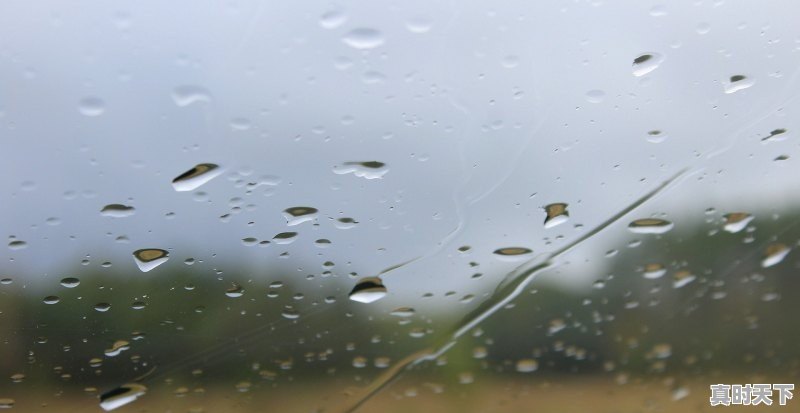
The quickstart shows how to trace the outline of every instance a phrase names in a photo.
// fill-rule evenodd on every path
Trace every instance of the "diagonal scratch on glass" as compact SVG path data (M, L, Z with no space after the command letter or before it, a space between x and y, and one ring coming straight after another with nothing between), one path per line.
M360 390L360 394L355 395L353 401L333 411L339 413L349 413L353 412L412 367L425 362L434 360L452 348L463 335L497 312L520 295L539 273L558 264L557 259L606 229L643 204L665 191L680 179L687 176L688 169L684 168L662 183L581 237L543 257L535 257L523 263L507 275L497 287L492 295L478 307L467 315L449 332L444 335L432 346L413 353L396 363L379 376L368 386Z

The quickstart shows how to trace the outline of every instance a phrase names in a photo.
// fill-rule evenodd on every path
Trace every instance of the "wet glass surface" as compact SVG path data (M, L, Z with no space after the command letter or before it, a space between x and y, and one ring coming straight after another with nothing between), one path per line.
M795 383L800 373L800 299L798 146L800 34L794 2L468 2L446 1L374 2L11 2L0 5L0 225L8 246L0 250L0 407L16 411L96 411L253 412L271 408L297 412L515 411L535 405L546 411L707 411L709 383Z

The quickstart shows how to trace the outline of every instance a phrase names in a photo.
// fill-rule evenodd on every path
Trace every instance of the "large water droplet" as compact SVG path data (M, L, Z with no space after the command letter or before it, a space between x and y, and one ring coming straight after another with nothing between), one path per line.
M220 175L224 171L218 165L210 163L202 163L185 172L174 179L171 184L176 191L191 191L199 187Z
M754 218L754 216L748 213L740 212L735 213L729 213L724 215L725 221L723 229L728 232L732 233L736 233L740 231L746 227Z
M135 213L135 208L131 206L128 206L120 204L108 204L101 209L101 214L102 216L119 218L131 216Z
M94 309L95 310L99 312L104 312L102 313L109 311L111 308L111 304L103 302L95 304Z
M365 277L358 281L348 296L351 300L363 303L371 303L382 298L387 294L387 290L382 281L379 277Z
M766 248L760 265L764 268L770 267L778 264L787 256L790 251L790 248L784 244L779 243L775 243L770 245Z
M276 234L273 238L273 242L276 244L289 244L295 241L296 237L297 237L298 233L294 232L281 232L283 233Z
M664 141L667 137L667 134L660 130L651 130L647 132L647 136L646 138L648 142L655 143L660 143Z
M10 398L0 398L0 409L9 409L13 407L15 403L15 400Z
M148 272L169 260L168 251L161 249L138 249L133 254L134 258L137 265L142 272Z
M81 114L85 116L94 117L102 115L105 111L105 103L102 99L95 97L87 97L80 100L79 104L78 109Z
M628 225L628 229L632 232L640 234L662 234L667 232L675 226L672 222L661 219L651 218L647 218L645 219L639 219L632 222Z
M197 102L203 102L207 103L212 100L212 96L209 91L202 87L191 85L183 85L175 88L172 93L172 97L174 102L177 106L184 107Z
M237 298L241 297L244 293L244 290L242 286L238 284L234 283L231 287L227 289L225 295L231 298Z
M567 222L569 218L569 213L567 209L568 204L564 203L553 203L545 206L546 216L544 223L544 228L547 229L552 228L563 223Z
M641 55L634 59L633 63L632 70L633 75L638 77L643 76L651 72L657 68L664 61L664 56L660 54L656 53L646 53Z
M382 33L380 31L370 28L358 28L350 31L342 37L342 41L347 45L354 48L363 50L375 48L383 44L384 40Z
M305 222L314 220L318 211L317 209L310 207L305 207L300 206L288 208L283 211L284 216L287 221L287 226L294 226Z
M14 250L19 250L27 248L28 244L24 241L20 240L14 240L9 242L8 247L9 249Z
M129 383L109 391L100 396L100 407L106 411L110 411L128 404L134 401L145 394L147 390L147 388L141 384Z
M735 75L730 77L729 81L724 83L724 92L727 94L731 94L748 88L754 85L754 80L743 75Z
M762 137L762 141L781 141L786 139L786 134L787 130L782 128L778 128L780 129L775 129L771 131L769 135L763 138Z
M347 174L352 173L358 177L362 177L366 179L379 179L389 171L385 163L374 161L366 161L364 162L346 162L340 165L334 166L333 172L337 174Z

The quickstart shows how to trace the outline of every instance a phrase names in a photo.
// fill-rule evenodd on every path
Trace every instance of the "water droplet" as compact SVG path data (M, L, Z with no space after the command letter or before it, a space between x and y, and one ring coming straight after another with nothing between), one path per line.
M350 162L346 162L340 165L334 166L333 172L340 175L352 173L358 177L362 177L366 179L379 179L389 171L385 163L374 161L357 162L352 161Z
M105 103L103 100L96 97L87 97L80 100L79 104L78 109L81 114L85 116L94 117L102 115L105 111Z
M238 298L242 296L244 294L244 290L242 286L238 284L234 283L233 283L231 287L226 290L225 295L231 298Z
M632 222L628 225L628 228L631 232L639 234L662 234L671 230L675 226L672 222L661 219L651 218L647 218L645 219L639 219Z
M723 229L728 232L732 233L736 233L740 231L746 227L754 218L754 216L748 213L740 212L735 213L729 213L724 215L725 221Z
M161 249L141 249L134 251L133 255L137 265L142 272L146 272L150 271L164 263L169 259L168 251Z
M656 279L661 277L666 274L666 269L663 264L657 263L651 263L646 265L645 265L643 274L644 278L651 279Z
M770 267L778 264L787 256L790 251L790 248L784 244L779 243L775 243L770 245L766 248L760 265L764 268Z
M13 280L10 278L2 278L4 279L0 279L0 284L5 285L9 285L13 283Z
M431 20L425 17L421 16L417 16L407 19L405 26L407 30L413 33L420 34L426 33L430 31L433 25Z
M300 206L288 208L283 211L284 217L287 221L287 226L294 226L305 222L314 220L318 211L317 209L310 207L305 207Z
M114 357L118 355L122 352L130 349L130 343L125 340L117 340L112 344L111 348L105 350L104 353L107 357Z
M633 75L637 77L643 76L657 69L664 59L664 56L658 53L647 53L639 55L633 62L632 71Z
M0 409L9 409L13 407L15 403L15 400L10 398L0 398Z
M142 301L136 301L131 304L131 309L136 310L140 310L146 308L146 303Z
M387 290L382 281L379 277L365 277L358 281L348 296L351 300L363 303L371 303L382 298L387 294Z
M51 305L56 304L60 302L60 297L52 295L50 296L48 296L43 299L43 303L46 304Z
M685 286L692 282L697 278L691 272L684 270L675 273L673 277L673 288L677 289Z
M111 304L103 302L101 303L99 303L94 306L94 310L98 311L99 312L106 312L110 310L111 308Z
M73 277L65 277L67 278L63 278L60 282L60 285L66 288L73 288L77 287L80 283L80 279Z
M531 359L521 359L516 362L516 371L522 373L529 373L538 370L538 361Z
M208 90L200 86L188 85L183 85L175 88L172 93L172 97L175 104L180 107L184 107L197 102L202 102L206 103L211 102L212 96Z
M533 252L532 250L527 248L521 247L504 247L506 248L501 248L494 251L494 255L495 254L501 257L508 258L512 258L517 259Z
M601 90L591 90L587 92L585 96L587 101L591 103L602 103L605 98L605 92Z
M27 248L28 244L24 241L20 240L14 240L9 242L8 247L9 249L14 250L19 250Z
M224 171L218 165L210 163L202 163L185 172L174 179L171 184L176 191L191 191L199 187L220 175Z
M283 232L275 235L272 239L274 243L279 244L289 244L295 241L298 234L297 232Z
M346 22L348 18L347 14L342 10L333 10L323 13L320 17L319 22L320 26L326 29L332 29L336 28L340 26Z
M660 130L651 130L647 132L647 136L646 138L648 142L655 143L660 143L667 139L667 134Z
M108 204L101 209L101 216L120 218L131 216L135 213L135 208L131 206L128 206L120 204Z
M700 22L696 27L696 32L701 35L704 35L710 32L711 28L711 24L704 22Z
M250 129L252 125L251 120L244 118L235 118L230 121L229 125L230 125L231 129L239 131L245 131Z
M106 411L110 411L128 404L134 401L145 394L147 390L147 388L141 384L129 383L109 391L100 396L100 407Z
M363 50L375 48L383 44L384 40L382 33L380 31L370 28L358 28L350 31L342 37L342 41L347 45L354 48Z
M400 307L395 309L390 312L390 315L398 317L405 318L412 317L415 313L415 312L414 308L408 307Z
M782 128L778 128L780 129L775 129L771 131L769 135L764 138L762 138L762 142L765 141L781 141L786 139L786 134L787 130Z
M291 319L295 319L299 318L300 314L297 310L290 308L284 308L281 313L281 314L284 318Z
M327 239L318 239L315 241L315 245L320 248L327 248L331 246L331 241Z
M356 226L359 222L352 218L348 217L338 218L334 223L334 225L339 229L350 229Z
M724 83L724 92L727 94L731 94L748 88L754 85L754 80L743 75L735 75L730 77L729 81Z
M568 204L564 203L553 203L545 206L546 216L544 223L544 228L549 229L559 225L568 221L569 217L569 213L567 209Z

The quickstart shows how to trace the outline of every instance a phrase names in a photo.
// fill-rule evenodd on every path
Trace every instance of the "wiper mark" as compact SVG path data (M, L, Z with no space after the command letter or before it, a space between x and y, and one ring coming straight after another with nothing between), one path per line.
M606 229L640 206L663 192L680 178L687 176L687 169L683 169L664 182L581 237L541 258L535 257L523 263L507 275L497 287L491 297L485 301L477 308L465 316L453 329L438 340L439 344L417 351L394 364L359 393L353 402L334 411L341 413L349 413L353 412L412 367L428 361L434 360L445 353L456 344L459 338L504 307L520 295L539 273L556 265L559 258Z

